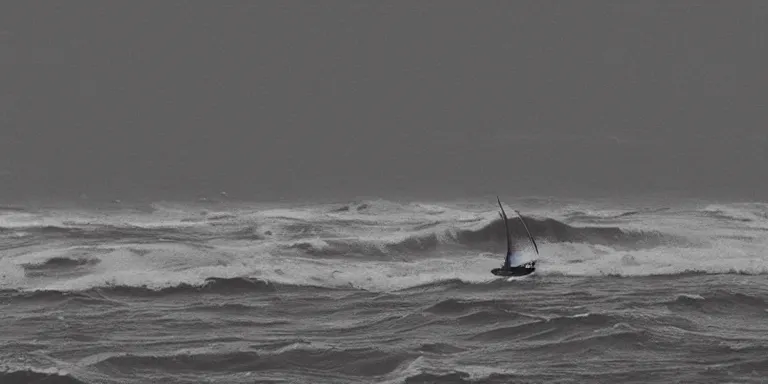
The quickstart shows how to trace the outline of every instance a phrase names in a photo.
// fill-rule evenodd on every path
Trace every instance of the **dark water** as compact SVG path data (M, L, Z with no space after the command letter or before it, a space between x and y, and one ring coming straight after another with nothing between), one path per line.
M17 209L0 212L0 256L0 383L476 383L551 382L646 383L762 383L768 376L768 268L765 253L768 236L767 207L761 204L727 204L686 207L618 207L584 203L553 203L509 202L522 210L540 246L539 269L533 276L508 280L494 278L488 271L500 264L504 247L503 226L492 203L414 204L373 201L346 205L290 206L156 204L146 209ZM510 223L517 238L522 238L518 224Z

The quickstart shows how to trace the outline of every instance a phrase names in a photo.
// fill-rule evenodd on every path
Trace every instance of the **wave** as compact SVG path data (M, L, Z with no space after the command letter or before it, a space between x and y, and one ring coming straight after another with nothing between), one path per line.
M170 372L213 371L243 372L286 371L294 370L298 367L306 369L322 371L322 375L341 377L361 377L382 376L394 371L403 364L416 358L417 354L406 352L390 352L375 348L341 349L302 342L274 349L270 348L260 348L219 352L208 348L187 349L164 354L146 354L132 353L106 354L91 358L91 367L120 373L131 374L138 368L147 369L155 369L164 373Z
M499 254L479 254L474 251L465 251L457 256L418 258L403 261L386 258L358 260L350 259L317 259L264 253L257 248L229 249L202 249L174 244L167 246L156 245L100 248L96 250L78 247L56 250L42 248L38 253L22 254L13 259L8 256L0 257L0 289L78 291L94 289L122 290L131 295L180 294L187 292L270 292L274 288L305 287L352 290L415 292L419 291L482 290L509 283L491 275L488 271L500 262ZM661 248L622 254L613 250L565 243L546 247L535 274L515 280L520 282L567 278L606 277L680 276L714 274L768 275L768 264L751 254L728 254L730 245L708 249Z
M83 290L35 289L10 289L0 290L0 297L6 297L21 301L32 301L55 302L74 299L83 301L100 300L110 301L110 297L122 296L129 297L152 297L195 294L233 295L244 294L252 295L257 294L287 293L299 289L310 289L318 291L344 291L365 292L370 290L344 283L331 286L306 282L287 283L258 278L237 277L233 278L209 277L199 284L185 283L165 286L105 284L96 286ZM421 283L395 290L394 292L410 293L434 289L447 290L478 287L479 288L491 288L496 285L506 284L501 280L491 280L483 282L469 281L455 279L440 279L426 283ZM441 311L441 306L451 305L447 303L439 303L426 311Z
M52 240L59 238L63 239L90 240L98 241L102 240L127 242L144 240L151 241L182 241L186 242L199 240L203 240L198 233L191 233L179 228L160 227L146 228L134 225L81 224L76 226L60 226L54 225L30 226L6 228L0 227L0 232L23 232L29 236L37 235Z
M592 332L610 327L622 322L614 316L608 315L586 313L588 314L581 314L528 321L514 325L497 327L491 330L481 332L473 334L469 339L473 341L493 341L504 340L510 342L517 339L536 340L552 340L561 341L578 333L587 332Z
M453 226L446 223L429 223L415 230L416 233L377 238L321 238L291 243L288 247L300 250L312 256L325 257L352 256L385 258L395 255L410 255L437 250L454 246L486 251L497 251L503 248L506 241L504 222L499 218L475 228L465 228ZM582 227L572 226L551 218L540 219L525 217L530 230L539 243L579 243L608 246L618 250L631 250L644 249L673 244L692 244L682 237L655 231L629 230L616 227ZM514 241L527 247L528 241L524 228L519 220L510 219L508 223ZM303 228L304 233L310 230Z
M88 384L73 377L69 373L56 369L35 369L29 368L11 369L0 366L0 382L10 384L34 383L57 384Z
M501 246L505 241L503 221L496 217L488 221L488 213L471 212L425 204L411 204L405 205L383 201L372 201L357 205L353 214L345 214L352 209L307 210L300 215L298 210L276 210L204 213L182 211L171 216L162 215L153 220L151 215L135 223L136 217L115 215L106 223L103 218L70 217L0 222L0 233L12 232L52 239L66 239L82 241L100 240L125 242L158 241L200 242L216 239L288 242L288 248L299 249L315 256L330 256L373 253L390 254L430 251L446 245L489 248ZM652 247L680 239L674 236L656 231L643 231L623 229L619 227L578 227L547 217L541 218L526 216L526 220L535 237L545 242L576 242L630 248ZM509 219L510 231L516 241L528 242L520 220ZM311 241L321 240L325 243L317 247Z
M610 245L616 247L637 248L652 247L667 243L671 240L680 240L676 237L655 231L628 230L617 227L580 227L572 226L551 218L540 219L523 216L532 234L537 238L542 238L546 241L553 243L563 242L576 243L586 243L598 245ZM490 241L499 242L505 241L504 232L504 223L502 219L498 219L477 230L463 230L458 232L456 236L460 242L467 244ZM510 231L518 241L527 239L523 225L519 220L509 219Z
M705 216L717 219L740 222L748 222L765 221L768 217L768 205L760 203L743 203L739 204L724 205L720 204L711 204L698 211Z
M151 297L196 294L204 293L219 295L256 294L288 292L293 289L304 288L310 288L316 290L334 290L349 289L349 287L345 288L324 287L315 285L289 284L276 283L258 279L246 278L225 278L211 277L206 279L204 283L198 285L185 283L164 287L117 285L108 284L94 287L82 291L54 290L41 289L29 290L8 289L0 291L0 297L7 297L17 301L52 303L71 300L88 301L99 301L103 303L113 302L111 298L120 296L129 297Z
M0 297L8 296L11 303L21 304L26 303L41 303L45 305L52 305L64 303L75 303L83 305L92 304L114 306L120 306L123 305L102 295L96 290L80 292L72 292L50 291L42 290L38 291L24 292L10 290L8 291L0 291Z
M391 203L386 201L365 201L342 211L328 205L287 208L243 208L206 212L180 207L160 207L152 214L97 215L89 213L43 214L32 217L0 215L0 231L27 234L20 240L15 236L0 236L0 288L71 290L124 287L154 290L216 289L205 278L255 278L275 284L391 291L405 289L452 289L467 284L497 284L488 271L499 264L505 247L505 224L495 213L484 208ZM631 219L622 224L576 225L550 211L524 216L540 247L540 263L534 279L564 276L639 276L701 273L716 274L767 274L768 270L763 254L763 233L742 233L739 221L711 229L720 223L689 213L660 214L652 210L627 210L616 213L596 212L608 217L632 217L651 212L640 219ZM533 256L520 219L514 218L508 222L512 236L520 244L525 258ZM742 208L726 206L759 214L764 207Z
M91 266L99 263L100 259L92 257L77 258L60 256L55 256L44 260L40 263L26 263L21 266L27 271L44 271L52 269L66 269L75 268L83 266Z
M502 324L517 321L529 320L534 319L539 320L540 317L521 312L518 306L509 303L503 300L491 300L469 301L449 299L438 302L422 311L438 316L451 318L457 324L463 326L468 326L492 323Z
M222 294L237 294L246 293L250 294L259 293L271 293L275 292L281 288L286 289L289 287L284 285L280 287L264 280L244 278L228 278L208 277L202 285L196 285L184 283L177 285L155 289L145 286L136 287L134 286L119 286L98 288L98 292L129 296L163 296L179 294L201 293Z
M333 265L307 273L303 272L297 275L285 274L278 269L271 273L262 270L256 276L237 276L231 277L211 276L202 278L193 270L186 273L167 276L160 272L148 274L145 280L121 274L90 277L86 280L71 283L63 282L52 285L31 286L15 288L6 285L6 289L0 291L0 297L12 297L16 300L48 300L52 301L73 300L98 300L117 296L132 297L148 297L209 294L222 295L275 295L303 289L338 291L418 293L448 291L477 291L494 290L507 285L510 281L492 276L487 270L473 266L471 270L467 270L468 261L445 270L428 271L436 266L425 261L418 264L393 265L390 269L372 268L363 263L355 269L347 262L346 270L333 270ZM731 268L664 270L644 270L640 272L615 270L606 271L589 266L584 270L560 271L560 267L548 269L544 266L534 274L514 280L519 284L545 282L549 279L603 277L642 279L663 277L735 274L747 276L768 275L768 269L742 270ZM448 301L437 303L426 312L453 312L466 314L479 310L487 310L487 316L504 316L499 310L514 314L515 308L497 304L489 307L477 307L478 303L467 304L462 301ZM709 305L683 297L672 305ZM82 267L82 262L66 261L64 265L73 264ZM472 322L471 315L462 321ZM737 305L725 301L722 305ZM717 300L731 300L728 296ZM759 300L754 306L760 306Z
M692 295L684 294L678 295L674 300L664 303L669 307L677 309L684 309L693 310L706 313L739 313L741 315L752 312L762 315L768 307L766 300L760 297L746 294L718 290L702 295Z
M620 222L620 219L625 219L640 215L649 214L653 214L670 211L671 207L663 207L659 208L651 208L632 210L618 211L591 211L577 210L566 213L565 218L570 221L591 222Z
M15 212L13 213L27 212L27 209L23 208L24 207L5 205L0 205L0 212Z
M427 383L450 383L454 384L459 383L459 384L468 383L476 383L477 381L471 379L471 375L469 373L461 371L453 371L455 372L441 373L434 373L424 372L412 374L405 377L400 381L408 384Z
M423 356L416 359L395 375L390 375L391 379L382 382L388 384L402 383L413 384L426 384L439 383L462 384L466 383L481 384L489 384L519 382L551 382L554 377L543 377L532 372L522 373L520 369L498 367L496 363L492 366L455 364L449 368L439 360ZM509 364L514 366L517 364Z
M445 343L426 343L420 345L417 349L417 351L430 354L443 355L448 355L465 352L468 349L457 346L452 345Z

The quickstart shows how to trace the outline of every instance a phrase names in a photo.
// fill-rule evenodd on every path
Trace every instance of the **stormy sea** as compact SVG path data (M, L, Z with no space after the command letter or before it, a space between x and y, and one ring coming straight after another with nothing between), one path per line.
M152 204L8 205L0 207L0 383L518 383L759 383L768 381L768 204L739 202L628 203L502 197L512 233L525 258L538 260L536 273L519 278L498 278L489 271L501 265L505 251L504 225L494 198L446 202L368 200L334 203L157 202ZM513 210L519 209L538 244L537 256Z

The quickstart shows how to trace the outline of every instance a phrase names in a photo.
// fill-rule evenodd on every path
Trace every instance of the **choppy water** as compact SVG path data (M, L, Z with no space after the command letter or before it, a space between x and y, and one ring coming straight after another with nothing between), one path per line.
M505 230L492 201L455 203L399 203L384 201L316 205L182 204L81 209L7 208L0 210L0 383L99 383L321 383L706 382L760 383L768 378L768 205L755 203L631 207L583 202L507 201L506 205L522 210L542 252L535 275L508 280L496 278L488 272L502 263ZM515 235L524 240L519 221L509 221Z

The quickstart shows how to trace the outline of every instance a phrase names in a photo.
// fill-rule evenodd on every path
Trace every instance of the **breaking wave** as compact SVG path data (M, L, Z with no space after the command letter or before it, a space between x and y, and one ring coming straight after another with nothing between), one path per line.
M490 283L488 270L498 265L505 246L505 226L493 208L469 205L403 204L379 200L344 205L287 207L223 207L215 212L213 203L204 207L164 204L155 204L149 212L29 211L18 209L0 212L0 289L71 291L136 288L132 294L169 294L190 290L253 291L292 286L309 286L374 290L438 289L442 286ZM768 263L764 255L767 231L755 231L768 223L764 204L746 205L710 205L698 210L675 210L669 207L616 210L587 209L581 206L524 214L524 219L537 240L541 253L536 276L636 276L705 273L768 274ZM510 232L528 258L534 257L520 219L510 218Z
M73 377L68 373L54 368L48 369L18 368L13 368L0 366L0 382L10 384L36 383L55 384L88 384Z

